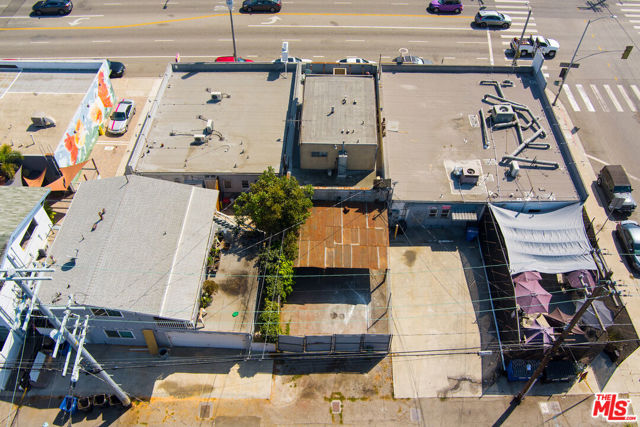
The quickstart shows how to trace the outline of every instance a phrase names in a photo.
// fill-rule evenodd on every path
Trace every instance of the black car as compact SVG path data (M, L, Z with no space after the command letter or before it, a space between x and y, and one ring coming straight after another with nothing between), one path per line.
M121 77L123 76L126 69L125 65L124 64L120 62L107 60L108 65L110 69L110 78L116 78Z
M73 3L69 0L45 0L43 1L39 1L33 5L32 9L34 14L39 16L45 14L52 14L65 15L70 13L73 8Z
M281 0L244 0L243 3L242 9L247 12L260 11L267 11L272 13L279 12L281 8Z

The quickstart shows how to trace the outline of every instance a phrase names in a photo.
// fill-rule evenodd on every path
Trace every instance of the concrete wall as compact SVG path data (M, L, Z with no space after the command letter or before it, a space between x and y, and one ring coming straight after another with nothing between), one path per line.
M338 154L342 149L341 145L330 143L325 144L319 143L300 144L300 165L301 169L314 169L319 170L336 169ZM347 153L347 170L374 170L376 162L377 146L372 144L345 144L344 149ZM327 153L327 157L312 157L313 152Z

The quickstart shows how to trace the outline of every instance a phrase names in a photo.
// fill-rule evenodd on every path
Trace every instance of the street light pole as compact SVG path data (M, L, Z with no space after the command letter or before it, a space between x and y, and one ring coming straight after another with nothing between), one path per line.
M555 106L560 94L562 91L565 82L570 70L573 66L574 62L580 46L583 40L589 26L593 22L595 22L601 19L610 18L616 19L616 15L611 15L609 16L604 16L594 19L589 19L586 25L582 35L575 50L566 73L564 73L559 89L553 102L552 101L552 106Z
M524 37L532 11L531 7L530 7L528 2L527 1L528 13L522 32L521 36L518 40L517 47L516 45L516 50L514 53L514 58L512 64L513 67L517 66L517 60L520 56L520 47Z
M233 18L232 10L233 8L233 0L226 0L226 3L228 7L229 11L231 27L233 46L233 54L234 62L238 61L237 60L237 57L236 46L234 29Z

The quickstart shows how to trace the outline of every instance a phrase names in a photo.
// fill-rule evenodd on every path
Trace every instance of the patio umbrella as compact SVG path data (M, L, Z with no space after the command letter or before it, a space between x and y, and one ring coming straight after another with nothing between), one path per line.
M584 324L601 330L601 326L596 316L596 311L605 328L614 325L613 314L606 306L602 300L595 300L589 308L585 312L580 320ZM586 299L576 301L576 312L585 303Z
M544 313L548 312L549 305L552 295L545 290L538 281L525 281L523 282L517 282L515 286L515 292L516 302L526 314L539 313Z
M596 285L593 275L590 271L582 269L581 270L577 270L566 273L564 275L568 282L571 287L578 289L585 289L581 282L580 278L582 275L582 280L590 289L594 289Z
M553 328L551 327L540 325L538 322L534 321L529 327L524 330L525 338L525 344L529 344L542 343L546 347L551 345L554 340L553 333Z
M544 314L547 318L552 319L564 325L568 324L573 318L573 315L567 314L558 308L549 313ZM585 334L576 324L572 330L572 333L577 334Z
M516 275L512 278L515 283L530 281L538 281L542 279L541 274L536 271L526 271Z

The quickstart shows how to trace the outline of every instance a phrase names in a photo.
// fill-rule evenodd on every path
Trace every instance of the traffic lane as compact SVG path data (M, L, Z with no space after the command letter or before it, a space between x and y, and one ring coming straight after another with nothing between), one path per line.
M398 55L399 48L407 48L412 54L419 55L438 63L483 63L488 64L491 55L486 31L449 31L445 32L433 31L417 34L411 30L382 31L378 28L361 29L344 28L338 33L327 32L325 28L236 28L236 41L238 51L252 59L271 60L279 56L282 41L289 41L290 55L319 60L333 61L348 56L360 56L378 62L380 53L389 60ZM37 35L24 39L17 37L8 44L4 56L36 58L50 57L139 56L166 55L180 53L182 57L207 55L213 57L230 53L232 48L229 31L207 25L196 32L170 31L165 28L148 29L141 31L134 29L106 32L91 32L89 37L68 38L66 33L49 32L45 35ZM498 43L493 43L493 55L498 58L502 50ZM137 43L129 43L134 38Z

